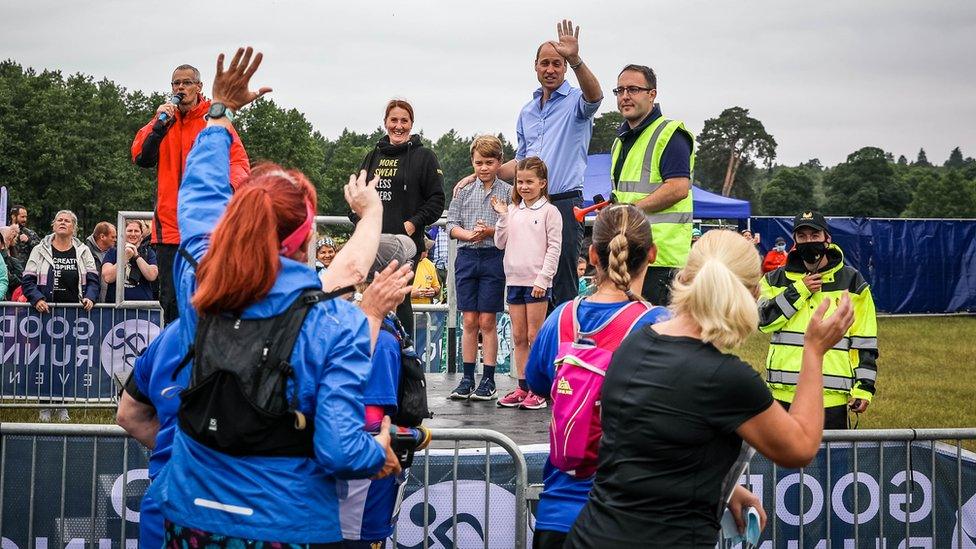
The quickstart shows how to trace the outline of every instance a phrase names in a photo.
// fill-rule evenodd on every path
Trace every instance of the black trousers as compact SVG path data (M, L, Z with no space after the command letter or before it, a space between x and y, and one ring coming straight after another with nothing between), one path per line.
M170 323L179 317L175 288L173 277L173 271L175 260L179 247L178 245L164 244L153 244L157 256L159 291L159 300L164 316L164 322Z
M553 531L536 529L533 536L533 541L532 545L533 549L561 549L563 546L568 534L564 532Z
M838 405L840 406L825 407L824 430L845 430L850 428L848 417L848 405ZM777 401L788 411L790 408L790 404L782 401Z
M583 202L581 191L571 191L566 193L559 193L551 196L551 203L559 210L562 220L562 238L561 249L556 273L553 282L552 307L573 299L578 295L578 280L577 267L583 236L583 224L576 221L573 210L574 207L581 207Z
M643 284L642 291L642 296L653 304L660 306L667 306L670 304L671 292L671 284L674 277L678 270L678 268L649 266L647 270Z

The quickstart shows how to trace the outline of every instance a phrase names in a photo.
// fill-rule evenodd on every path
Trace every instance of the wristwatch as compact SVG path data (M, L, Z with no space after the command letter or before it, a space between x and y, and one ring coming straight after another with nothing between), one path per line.
M226 104L215 102L211 104L206 117L208 120L212 118L216 119L219 118L226 117L228 121L233 122L235 117L234 111L226 107Z

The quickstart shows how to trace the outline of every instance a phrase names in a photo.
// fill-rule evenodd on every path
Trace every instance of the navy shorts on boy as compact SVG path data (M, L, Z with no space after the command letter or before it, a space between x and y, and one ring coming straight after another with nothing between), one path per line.
M491 246L491 248L458 248L455 263L455 279L458 311L466 312L502 312L504 308L505 287L504 260L504 251Z
M537 298L532 296L533 286L509 286L507 292L507 303L511 305L517 305L549 301L552 295L552 288L546 288L544 296Z

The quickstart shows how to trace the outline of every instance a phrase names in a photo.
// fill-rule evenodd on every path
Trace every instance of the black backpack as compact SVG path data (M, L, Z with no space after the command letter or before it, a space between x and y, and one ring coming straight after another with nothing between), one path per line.
M306 290L282 313L273 317L258 319L243 319L230 315L209 315L199 319L194 343L173 376L192 358L194 362L189 385L182 393L178 415L180 428L193 439L208 447L230 455L295 456L313 456L313 418L304 416L298 409L298 388L290 358L307 313L315 304L334 297L348 290L343 289L327 294L319 290ZM288 382L292 381L292 392L288 391Z
M391 419L391 424L407 427L417 427L421 425L422 421L433 416L428 406L426 381L423 364L414 347L413 341L406 332L399 320L390 315L397 328L392 328L385 322L381 322L381 329L393 335L397 340L400 346L400 361L401 365L397 393L397 412Z

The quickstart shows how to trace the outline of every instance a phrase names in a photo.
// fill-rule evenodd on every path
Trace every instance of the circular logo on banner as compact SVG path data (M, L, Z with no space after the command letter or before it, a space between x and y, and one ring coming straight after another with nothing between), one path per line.
M456 509L457 517L457 543L453 543L454 485L450 480L429 486L427 508L428 534L427 545L430 549L461 547L485 547L485 493L486 485L484 481L468 480L458 480ZM489 521L487 531L488 547L509 549L515 546L515 495L507 490L494 484L488 484L490 507L487 517ZM424 490L420 488L402 501L397 528L397 546L402 547L424 547Z
M161 331L158 325L147 320L138 319L130 319L114 325L104 337L100 347L100 360L102 368L109 376L124 380L134 366L135 360L143 350Z

